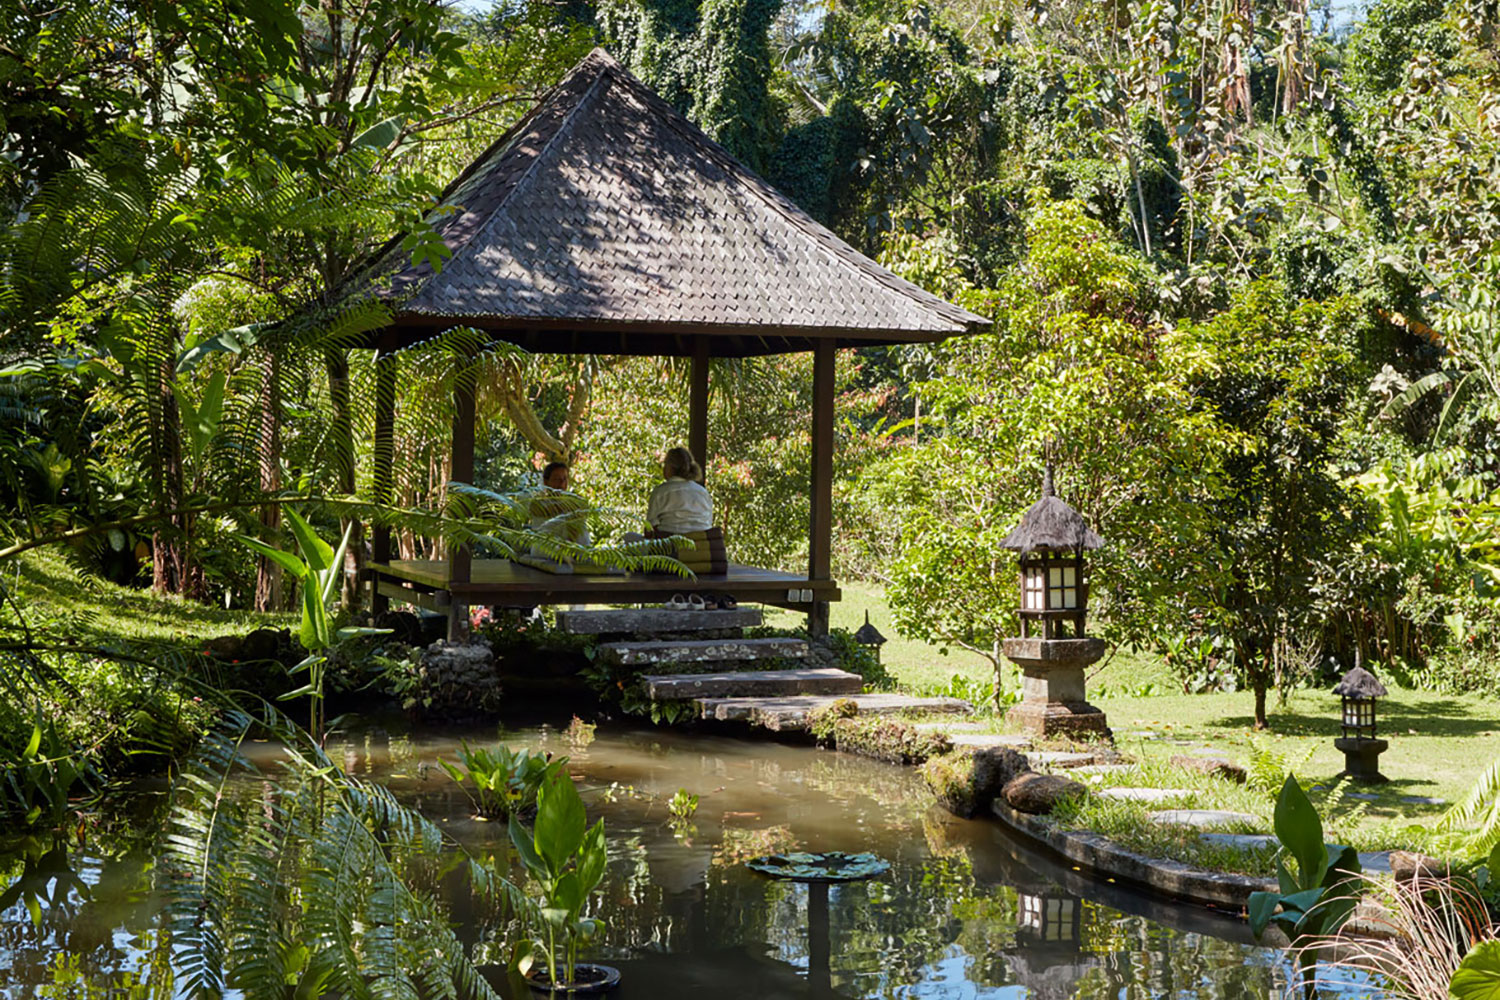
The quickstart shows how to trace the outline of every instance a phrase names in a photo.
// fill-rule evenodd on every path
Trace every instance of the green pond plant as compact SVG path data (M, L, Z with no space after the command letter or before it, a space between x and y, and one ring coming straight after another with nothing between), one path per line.
M320 739L327 725L324 710L324 683L328 650L340 643L360 636L382 634L389 630L354 627L335 629L328 605L337 592L354 523L350 521L336 550L317 535L310 525L289 505L285 513L300 555L282 551L246 535L236 535L237 540L254 551L270 559L301 583L301 618L297 637L309 655L288 671L294 676L306 672L309 677L304 685L280 696L280 700L290 700L305 696L309 698L309 732Z
M555 989L576 983L578 948L596 937L604 925L600 919L584 915L585 908L596 894L606 869L607 855L603 819L588 827L584 804L568 772L558 768L544 779L538 791L536 818L529 831L514 812L509 818L509 836L521 862L542 893L537 905L542 933L533 941L545 961L547 985ZM523 973L530 971L530 956L523 960Z
M501 744L494 749L472 748L465 741L457 753L463 769L441 758L437 762L469 797L477 815L488 820L502 819L525 812L536 805L539 790L546 781L564 769L568 758L522 749L513 751Z
M1287 774L1274 809L1274 831L1281 848L1276 860L1279 892L1252 892L1248 904L1249 924L1258 940L1272 924L1280 928L1289 939L1300 970L1305 991L1310 998L1314 992L1313 968L1316 962L1313 949L1317 942L1336 934L1352 914L1362 883L1358 852L1350 846L1325 843L1322 820L1294 775ZM1295 863L1295 868L1287 866L1288 858Z

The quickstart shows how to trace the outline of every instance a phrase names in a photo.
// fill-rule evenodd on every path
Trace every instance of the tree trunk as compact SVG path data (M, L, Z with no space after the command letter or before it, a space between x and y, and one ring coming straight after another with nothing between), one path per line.
M180 412L174 391L175 378L170 356L164 354L156 370L157 414L153 438L157 501L160 510L173 510L184 506L185 472L183 461ZM153 591L200 598L202 592L202 574L191 569L189 551L191 518L187 515L177 515L153 533Z
M1252 681L1254 693L1254 728L1258 731L1265 731L1268 727L1266 707L1268 687L1264 671L1257 671L1254 675Z
M1287 115L1293 114L1305 98L1304 64L1306 47L1307 0L1288 0L1285 35L1282 40L1284 48L1281 61L1282 85L1282 114Z
M1226 108L1231 115L1241 115L1247 128L1252 125L1249 53L1253 35L1253 6L1250 0L1229 0L1231 10L1226 27L1229 33L1236 33L1239 39L1237 43L1226 38L1225 65Z
M259 484L262 494L272 494L280 490L279 447L279 361L274 351L268 351L264 358L258 404L260 412L259 441ZM260 612L282 609L282 570L274 561L262 557L258 559L254 609ZM276 531L280 523L280 505L268 504L262 507L260 517L261 524L260 539L274 546Z
M356 489L353 425L348 356L343 349L330 349L324 353L333 412L331 442L339 492L346 496L353 496ZM346 607L353 607L359 600L359 582L363 578L364 562L364 524L355 519L345 559L342 600ZM349 529L349 521L341 523L341 531Z

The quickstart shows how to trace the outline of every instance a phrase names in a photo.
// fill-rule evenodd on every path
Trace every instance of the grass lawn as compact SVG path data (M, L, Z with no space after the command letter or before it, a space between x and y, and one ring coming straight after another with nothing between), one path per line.
M264 624L279 628L296 623L292 615L265 615L234 611L152 594L150 590L124 587L80 574L57 550L33 550L0 565L5 585L33 628L45 623L49 632L85 644L101 644L129 640L165 642L211 638L226 634L242 634ZM0 611L5 621L15 621L15 610L6 604Z

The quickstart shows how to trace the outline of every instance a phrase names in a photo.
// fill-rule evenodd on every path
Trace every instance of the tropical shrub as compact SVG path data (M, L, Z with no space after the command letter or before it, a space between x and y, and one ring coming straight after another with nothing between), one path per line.
M464 741L458 754L464 770L439 757L438 763L469 797L477 814L487 819L501 819L525 812L536 805L538 793L543 784L566 767L567 757L555 758L550 754L523 749L513 751L501 744L492 751L485 748L472 748Z

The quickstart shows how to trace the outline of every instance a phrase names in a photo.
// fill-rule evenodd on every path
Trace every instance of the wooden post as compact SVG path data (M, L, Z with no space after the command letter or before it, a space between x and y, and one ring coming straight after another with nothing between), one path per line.
M707 462L708 430L709 382L710 359L709 354L709 342L706 336L694 337L691 374L689 448L696 460L706 468Z
M465 357L454 384L454 415L452 431L451 481L469 484L473 483L476 411L475 396L474 361L472 357ZM468 543L451 548L449 556L449 583L468 583L471 579L472 551ZM467 638L469 628L468 605L453 595L449 610L448 641L460 641ZM453 505L450 495L450 510Z
M394 435L395 395L399 355L379 349L374 357L376 374L373 463L373 499L376 504L386 505L392 502L394 486ZM387 563L391 557L390 530L389 525L375 525L372 532L372 562L378 564ZM380 615L389 609L389 599L378 592L378 575L371 572L371 614Z
M814 363L811 444L811 495L809 557L809 579L813 581L831 581L832 482L833 478L835 370L837 354L833 340L818 340L814 350ZM808 617L808 631L813 636L826 635L828 627L829 610L827 601L815 601Z

